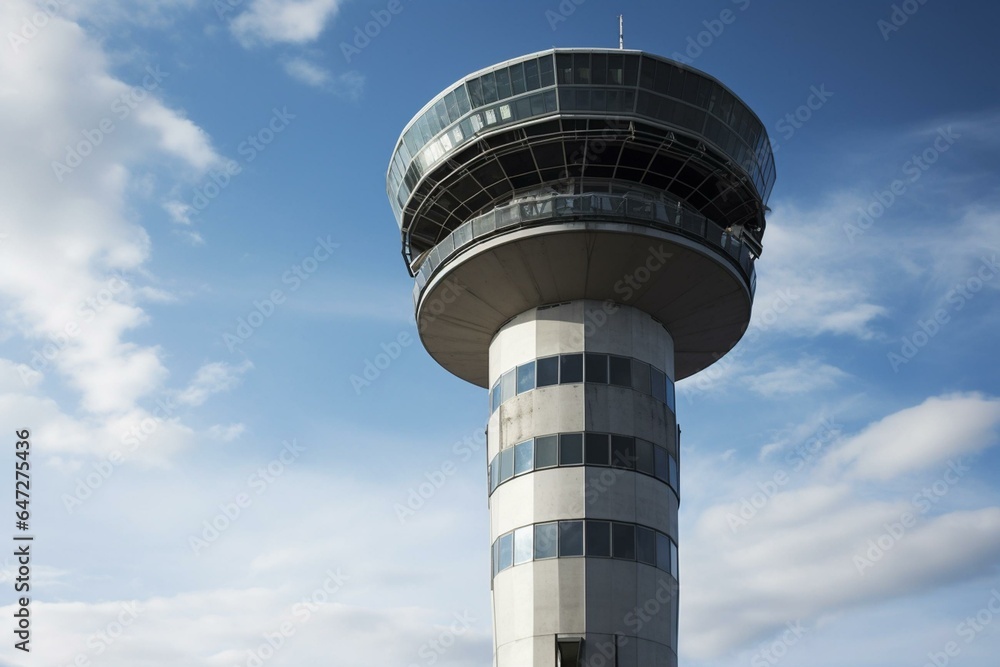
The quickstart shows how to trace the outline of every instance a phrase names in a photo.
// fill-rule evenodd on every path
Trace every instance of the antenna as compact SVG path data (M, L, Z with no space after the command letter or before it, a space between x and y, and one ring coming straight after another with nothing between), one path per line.
M618 15L619 23L619 49L622 50L624 49L623 30L623 15Z

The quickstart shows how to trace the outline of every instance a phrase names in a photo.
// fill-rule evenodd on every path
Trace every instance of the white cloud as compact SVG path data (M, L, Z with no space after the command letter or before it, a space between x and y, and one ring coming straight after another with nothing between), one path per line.
M216 362L208 363L199 368L190 384L178 394L177 401L186 405L198 406L204 403L210 395L231 389L237 385L242 375L254 367L250 361L245 361L238 366L234 366L225 362Z
M208 433L209 437L224 442L230 442L237 439L245 433L247 427L242 423L234 423L227 425L216 424L210 427Z
M839 381L850 376L838 368L821 362L814 358L807 357L801 359L793 365L780 366L762 373L747 374L744 379L753 391L763 396L770 397L778 395L795 395L835 387Z
M293 78L301 82L314 87L321 88L330 83L331 79L331 75L329 71L301 57L285 60L284 65L285 71Z
M317 39L329 21L336 15L342 0L252 0L247 10L232 20L230 24L231 31L246 48L262 42L266 44L283 43L304 44Z
M949 459L974 453L997 443L997 430L1000 425L1000 399L983 397L977 394L958 394L930 398L917 406L899 411L873 424L857 435L847 440L828 455L824 463L827 471L845 469L849 476L865 479L886 479L941 463Z

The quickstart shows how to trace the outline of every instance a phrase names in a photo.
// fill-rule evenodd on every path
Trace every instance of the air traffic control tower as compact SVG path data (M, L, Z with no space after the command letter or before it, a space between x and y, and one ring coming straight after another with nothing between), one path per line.
M655 55L632 50L554 49L500 63L465 77L431 100L407 125L395 147L387 175L388 196L401 230L402 255L415 281L414 299L420 337L429 354L450 372L489 391L487 478L489 496L495 667L673 667L677 666L679 449L674 383L713 364L737 343L749 324L768 197L775 178L773 155L762 121L730 89L703 72Z

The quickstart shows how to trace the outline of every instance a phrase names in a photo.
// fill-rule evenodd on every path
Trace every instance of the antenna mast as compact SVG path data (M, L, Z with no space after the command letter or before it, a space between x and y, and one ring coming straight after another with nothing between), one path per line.
M622 50L624 49L623 30L623 15L620 14L618 17L619 19L619 49Z

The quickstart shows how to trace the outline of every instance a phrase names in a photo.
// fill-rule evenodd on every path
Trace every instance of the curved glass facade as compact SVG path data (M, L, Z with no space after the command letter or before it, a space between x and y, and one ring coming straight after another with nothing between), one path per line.
M489 395L491 415L502 403L517 395L542 387L560 384L593 383L631 388L665 403L672 413L676 412L674 381L665 372L647 363L631 358L599 353L577 353L550 356L530 361L506 372L494 383Z
M549 522L525 526L501 535L492 545L492 577L511 567L536 560L570 557L609 558L638 562L654 567L679 579L678 546L668 535L645 526L629 523L587 519Z
M487 471L490 495L503 483L513 478L539 470L560 467L593 466L638 472L656 478L669 486L679 500L679 470L677 460L665 448L648 441L630 436L592 432L576 432L537 436L500 451L489 464Z
M638 52L587 50L555 50L511 61L466 78L436 97L406 128L397 143L387 174L387 192L399 226L404 229L403 209L421 178L447 155L483 135L507 125L556 113L632 117L689 133L712 144L745 172L762 202L767 202L775 177L774 161L769 139L762 123L740 99L714 78L676 62L660 57Z

